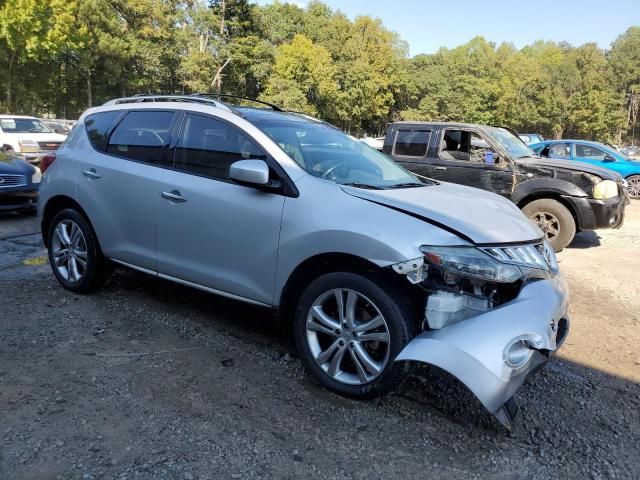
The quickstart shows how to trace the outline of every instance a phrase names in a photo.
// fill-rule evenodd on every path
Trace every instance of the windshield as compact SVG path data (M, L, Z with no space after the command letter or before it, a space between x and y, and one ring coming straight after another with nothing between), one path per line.
M364 188L376 188L374 189L420 187L426 185L424 181L405 170L386 156L362 142L354 139L335 128L325 124L296 121L275 122L271 119L253 122L275 141L287 154L312 175L341 184Z
M2 118L0 121L0 126L4 132L9 133L51 133L51 130L43 123L39 120L26 118Z
M504 148L511 157L518 158L526 157L536 155L533 151L517 137L507 130L502 128L495 128L487 128L486 131L490 137Z

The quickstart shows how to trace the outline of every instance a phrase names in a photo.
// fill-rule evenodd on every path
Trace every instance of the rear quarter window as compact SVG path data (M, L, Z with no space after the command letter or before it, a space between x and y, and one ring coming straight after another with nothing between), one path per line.
M397 131L395 138L393 150L394 155L407 157L422 158L426 156L427 150L431 135L431 131L427 130L401 130L403 129Z
M115 121L122 113L122 111L117 110L115 111L110 111L95 113L87 117L84 122L86 131L90 141L94 148L101 151L106 152L108 140L108 134Z

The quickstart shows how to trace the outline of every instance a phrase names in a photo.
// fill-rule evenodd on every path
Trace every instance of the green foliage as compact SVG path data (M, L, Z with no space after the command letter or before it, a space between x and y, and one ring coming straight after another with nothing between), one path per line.
M277 0L262 7L248 0L16 0L0 3L0 108L15 112L75 117L86 107L117 96L144 92L185 93L218 91L265 99L289 109L316 115L354 133L382 133L387 122L399 119L456 121L500 124L553 137L570 136L616 141L635 124L640 112L640 27L631 27L614 42L606 54L593 43L575 47L565 43L537 42L519 50L510 44L496 45L478 37L458 47L409 58L407 44L378 20L364 15L354 20L316 0L303 7Z

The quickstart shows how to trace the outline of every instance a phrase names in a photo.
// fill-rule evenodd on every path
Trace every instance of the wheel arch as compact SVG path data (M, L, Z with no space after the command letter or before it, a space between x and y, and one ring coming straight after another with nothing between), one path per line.
M70 197L65 195L58 195L49 199L43 210L41 224L41 229L44 246L48 248L48 239L51 223L57 213L64 209L69 208L75 210L85 218L97 239L93 226L87 214L77 201Z
M562 195L550 192L533 192L519 200L516 205L522 210L526 205L536 200L547 199L554 200L563 205L571 214L576 226L576 231L580 230L580 224L578 216L578 213L572 204L565 199Z
M390 268L382 268L370 261L356 255L337 252L328 252L315 255L305 260L296 267L289 276L278 298L278 318L281 323L287 324L292 321L297 301L303 291L312 281L326 273L337 272L345 272L375 275L387 284L391 285L395 282L403 281L404 277L399 276ZM411 296L412 286L407 281L407 293Z

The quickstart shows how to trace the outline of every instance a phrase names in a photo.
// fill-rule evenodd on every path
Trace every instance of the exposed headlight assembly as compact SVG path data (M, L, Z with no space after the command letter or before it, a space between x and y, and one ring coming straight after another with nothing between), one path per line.
M558 271L556 258L550 246L545 242L545 244L502 247L486 247L480 248L464 246L460 247L422 246L420 249L428 263L449 273L461 276L499 283L512 283L522 278L534 279L549 278Z
M493 258L486 253L474 247L452 247L422 246L420 249L427 261L432 265L453 274L490 281L502 283L512 283L522 277L522 273L517 266L502 263Z
M604 199L613 198L618 196L618 186L614 181L610 180L604 180L594 185L593 190L593 197L596 199Z

